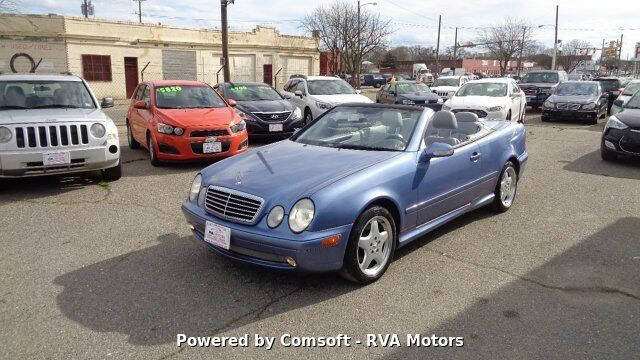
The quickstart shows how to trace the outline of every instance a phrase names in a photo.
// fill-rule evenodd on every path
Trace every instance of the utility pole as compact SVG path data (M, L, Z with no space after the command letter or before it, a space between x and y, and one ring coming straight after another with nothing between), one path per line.
M229 59L228 48L228 32L227 9L227 5L231 2L233 5L234 0L221 0L221 10L222 44L222 50L224 73L224 81L229 83L230 79Z
M558 41L558 19L559 5L556 6L555 27L554 48L553 52L552 65L552 70L556 70L557 49Z
M132 0L138 2L138 13L139 23L142 23L142 14L141 5L143 1L147 1L145 0Z
M357 60L356 69L355 80L356 88L360 90L360 81L361 59L360 60L361 40L361 4L360 0L357 0L357 29L356 60Z
M456 61L457 59L457 43L458 31L458 27L455 28L454 43L453 56L453 60Z
M517 76L520 77L522 65L522 61L524 45L526 32L527 27L525 26L523 26L523 31L521 45L518 63L518 67Z
M622 32L620 39L619 47L618 52L618 74L620 74L621 70L621 65L622 47L623 38L623 34Z
M88 5L87 0L83 0L82 9L82 13L86 19L87 17L88 19Z
M439 53L440 41L441 21L441 15L439 15L438 22L437 44L436 47L436 74L438 74L440 73L439 64Z

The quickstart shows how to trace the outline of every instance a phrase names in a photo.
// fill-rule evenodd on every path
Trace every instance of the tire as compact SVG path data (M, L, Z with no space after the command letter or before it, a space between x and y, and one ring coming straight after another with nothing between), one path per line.
M601 157L603 161L605 161L612 162L617 160L617 155L611 153L603 148L601 148Z
M350 234L345 252L344 263L341 273L346 279L362 284L372 283L380 278L386 271L393 258L396 247L397 239L396 225L392 215L386 208L379 206L372 206L363 212L358 218Z
M313 116L310 110L308 109L306 109L305 112L305 118L304 116L305 121L305 125L306 125L313 121Z
M148 139L148 147L150 158L150 162L152 166L157 167L161 165L161 161L158 159L157 154L155 149L155 145L153 140L152 135L149 134Z
M523 125L525 123L526 113L526 106L522 109L520 119L520 121Z
M103 180L108 182L115 181L120 179L122 175L122 166L121 161L120 161L117 166L111 168L105 169L102 170L101 173Z
M504 165L494 191L495 198L494 199L494 209L499 212L505 212L510 209L516 197L518 177L515 166L512 161L507 161Z
M136 149L140 148L140 144L134 139L131 131L129 122L127 121L126 123L127 137L130 149Z

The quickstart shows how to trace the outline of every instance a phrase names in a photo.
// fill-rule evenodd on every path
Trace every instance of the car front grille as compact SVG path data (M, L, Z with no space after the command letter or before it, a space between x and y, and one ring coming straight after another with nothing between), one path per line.
M288 112L264 112L266 113L257 112L251 113L260 119L264 121L283 121L287 119L291 113L291 112L286 111Z
M214 186L210 186L207 190L205 201L205 207L207 211L222 218L243 223L254 223L262 208L263 203L263 199L259 197L223 187Z
M521 90L527 95L536 95L539 91L539 89L534 87L521 87Z
M636 154L640 154L640 131L636 130L630 130L627 134L623 136L619 143L622 150L632 153Z
M452 110L453 113L466 112L470 112L475 114L480 118L484 118L487 116L487 112L483 111L484 110L470 109L456 109Z
M19 148L43 148L68 146L89 144L88 131L88 126L85 124L73 124L71 125L49 125L27 126L21 126L15 127L16 146Z
M448 91L435 91L435 92L438 96L447 98L448 97L450 92Z
M190 137L200 137L221 136L228 136L229 132L225 129L212 129L208 130L197 130L193 131L190 133Z
M581 106L581 104L569 103L557 103L556 106L557 109L562 110L579 110Z

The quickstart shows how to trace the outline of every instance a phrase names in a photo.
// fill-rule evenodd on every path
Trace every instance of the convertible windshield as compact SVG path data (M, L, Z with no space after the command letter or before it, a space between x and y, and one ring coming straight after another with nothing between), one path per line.
M628 83L626 87L624 88L623 95L633 95L640 90L640 81L638 82L632 82Z
M600 82L601 86L602 87L604 91L616 91L620 88L621 84L620 80L614 79L600 79L596 80L596 81Z
M402 94L405 93L432 93L431 89L427 86L423 84L413 83L398 83L397 85L398 93Z
M347 94L354 94L355 90L346 82L340 79L334 80L309 80L307 83L309 94L314 95L324 95Z
M267 85L238 85L228 87L228 97L237 101L249 101L272 100L282 100L282 97L271 87Z
M338 106L329 111L304 131L295 136L294 141L306 144L337 148L376 151L404 151L407 147L412 136L422 111L420 110L373 107L347 106Z
M532 72L525 75L522 79L521 83L552 83L554 84L559 82L558 74L554 72Z
M451 86L455 87L459 86L459 79L457 78L440 78L436 79L432 86L434 87L443 86Z
M580 82L574 83L563 83L558 86L556 90L555 94L561 96L566 96L573 95L577 96L592 95L596 95L598 88L597 84Z
M24 81L6 81L0 82L0 110L19 109L54 108L78 108L95 109L96 106L88 90L82 81Z
M194 85L181 85L179 86L160 86L155 88L156 104L158 108L176 109L191 108L215 108L224 107L227 105L214 90L210 86Z
M635 109L640 109L640 92L637 92L624 106L624 108Z
M459 97L470 96L480 96L499 97L503 97L507 95L507 84L503 83L468 83L461 87L455 95Z

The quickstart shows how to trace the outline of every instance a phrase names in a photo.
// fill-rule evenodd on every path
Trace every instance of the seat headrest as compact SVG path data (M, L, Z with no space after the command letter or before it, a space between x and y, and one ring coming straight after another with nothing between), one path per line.
M401 128L403 124L402 116L399 111L391 110L387 110L383 112L383 116L382 121L384 123L388 126L392 128Z
M459 122L477 122L479 121L479 117L475 113L469 112L459 112L455 114L456 120Z
M6 93L9 93L9 91L12 91L21 96L24 96L24 92L22 88L14 85L15 86L9 86L6 91Z
M457 129L458 127L457 121L455 116L452 112L448 111L439 111L434 114L433 122L432 120L433 127L440 129Z

